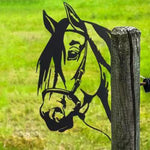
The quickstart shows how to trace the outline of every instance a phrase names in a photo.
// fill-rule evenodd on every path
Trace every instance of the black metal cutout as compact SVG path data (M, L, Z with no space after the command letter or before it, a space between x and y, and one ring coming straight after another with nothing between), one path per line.
M150 92L150 78L145 78L143 81L143 83L146 83L143 85L145 92Z
M88 126L103 133L110 139L110 137L102 131L87 124L85 121L86 112L88 111L90 103L95 96L99 97L103 105L109 120L111 121L111 113L110 108L108 104L108 83L106 80L106 76L102 69L101 65L107 69L110 74L111 72L111 68L109 64L105 60L101 53L98 49L96 45L89 35L85 24L92 25L98 36L103 39L106 43L108 47L110 53L111 53L111 49L110 30L107 29L101 26L91 22L82 20L79 17L70 5L64 2L64 6L66 11L67 17L57 22L49 16L47 14L44 10L43 13L43 18L44 24L46 28L51 34L51 36L37 63L37 70L39 66L40 68L38 86L38 92L39 94L39 89L43 89L43 85L45 82L45 88L42 93L43 102L40 108L40 114L46 123L48 128L52 131L56 131L63 132L73 127L73 117L77 116ZM99 66L100 74L99 79L100 77L100 85L96 92L92 95L88 94L88 91L84 90L85 89L80 89L84 96L82 105L80 98L76 96L76 92L79 88L83 76L86 71L86 64L88 45L89 45L96 59ZM76 71L76 72L72 78L74 80L74 84L71 90L67 90L66 81L63 71L62 66L62 60L65 66L66 61L77 61L81 58L81 54L83 54L81 62ZM64 41L64 34L68 32L75 33L83 37L84 37L84 43L82 44L78 41L73 40L69 43L70 47L67 54L66 51ZM45 103L45 96L49 94L49 101L51 101L53 95L58 95L61 97L57 101L62 107L57 106L52 108L45 112L42 109ZM74 106L73 110L66 115L65 110L67 106L67 101L73 102ZM59 76L60 77L65 88L56 87ZM84 107L87 108L82 112L79 111ZM50 83L53 83L51 87L50 88ZM55 74L52 77L52 72ZM72 29L67 27L71 26ZM60 115L62 117L57 117Z

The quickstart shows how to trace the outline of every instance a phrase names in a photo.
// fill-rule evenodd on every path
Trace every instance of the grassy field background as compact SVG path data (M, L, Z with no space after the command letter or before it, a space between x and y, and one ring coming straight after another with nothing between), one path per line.
M49 131L42 120L39 115L39 107L41 103L41 95L37 96L37 86L38 74L35 70L37 61L40 54L49 39L49 35L43 26L42 11L44 8L50 16L54 18L58 21L66 15L63 5L63 1L59 0L58 1L46 0L0 0L0 150L36 150L40 149L49 150L53 149L56 150L82 150L86 149L91 150L111 150L111 143L105 136L92 130L87 127L77 118L75 118L75 123L74 128L63 133L51 132ZM99 0L79 0L81 1L73 0L66 0L78 13L79 16L83 19L92 21L108 28L111 30L117 26L133 26L137 28L141 31L141 74L145 77L150 77L150 58L149 60L150 40L149 36L150 34L150 4L149 0L109 0L105 1ZM141 150L150 150L150 94L145 93L141 86L141 106L140 104L141 111L140 124ZM99 101L96 98L92 105L94 109L89 111L89 117L88 121L109 134L111 133L110 124L105 116L103 108Z

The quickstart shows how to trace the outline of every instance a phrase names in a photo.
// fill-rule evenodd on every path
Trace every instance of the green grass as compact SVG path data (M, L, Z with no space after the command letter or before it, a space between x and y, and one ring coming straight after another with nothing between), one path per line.
M110 141L103 135L87 127L77 118L75 118L74 128L64 133L50 132L46 127L42 119L40 118L38 110L42 100L41 95L37 96L36 92L37 88L38 73L35 72L36 64L39 56L46 44L50 36L44 27L42 17L42 10L45 9L49 15L58 21L62 18L66 16L63 4L61 0L57 1L47 0L1 0L0 3L0 111L0 149L9 150L47 149L76 150L80 149L109 150L111 146ZM150 6L149 0L141 1L143 0L109 0L105 1L99 0L79 0L81 1L73 0L65 0L77 11L79 16L84 20L95 22L110 29L112 29L117 26L133 26L137 28L141 31L141 76L150 77L149 64L150 64L149 53L150 45L149 47L150 40L149 36L150 30L150 22L149 18L150 14L149 10ZM140 119L141 129L141 150L150 150L150 94L145 93L141 86L141 115ZM97 98L95 98L88 113L87 121L91 124L101 129L110 134L110 125L106 117L101 104ZM86 79L90 79L94 69L92 66L92 59L89 63L89 69L93 69ZM91 80L90 85L84 85L91 87L93 83Z

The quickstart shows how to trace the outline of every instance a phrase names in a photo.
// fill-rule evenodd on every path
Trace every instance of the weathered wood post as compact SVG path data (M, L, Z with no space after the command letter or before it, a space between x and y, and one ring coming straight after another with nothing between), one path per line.
M112 124L112 150L138 150L140 149L140 145L139 116L140 94L140 31L133 27L117 27L113 29L112 34L112 51L111 66L112 70L111 75L111 87L112 89L111 94L112 98L111 96Z

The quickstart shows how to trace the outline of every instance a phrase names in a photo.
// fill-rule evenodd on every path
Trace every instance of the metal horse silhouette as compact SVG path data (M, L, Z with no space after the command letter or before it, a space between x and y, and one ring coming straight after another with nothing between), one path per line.
M91 126L85 122L86 113L89 109L89 106L93 98L96 96L100 99L102 103L109 120L111 121L111 113L110 108L108 104L108 84L105 73L102 68L103 67L106 71L111 72L111 68L109 64L105 60L101 53L92 39L89 35L86 25L91 25L99 37L104 40L111 54L111 48L110 31L107 29L101 26L91 22L81 20L77 14L72 7L68 4L64 2L64 6L66 11L67 17L62 19L58 22L57 22L49 16L47 14L44 10L43 15L44 24L46 28L51 34L51 36L37 63L37 70L40 65L38 86L38 90L43 89L42 95L43 102L40 108L40 114L47 126L51 131L57 131L62 132L67 130L73 127L73 117L77 116L88 126L103 133L107 136L104 132L96 128ZM87 88L85 89L80 88L81 83L82 79L86 73L86 65L88 50L91 49L98 65L99 74L100 75L96 77L99 78L100 82L98 87L95 93L89 94ZM73 86L69 89L66 84L66 76L64 75L63 68L66 65L68 65L67 62L75 62L79 63L74 75L72 76ZM80 41L74 39L74 35L72 40L69 44L70 48L67 52L66 47L64 40L64 37L66 33L76 34L84 39L82 44ZM68 102L73 104L73 107L67 114ZM82 93L83 99L76 95L77 91ZM51 104L48 106L46 103L46 96ZM48 107L45 112L44 107ZM44 90L42 85L44 84ZM58 84L58 82L61 83L63 84Z

